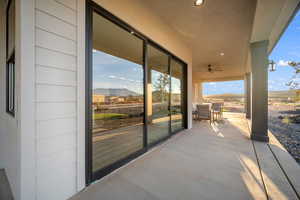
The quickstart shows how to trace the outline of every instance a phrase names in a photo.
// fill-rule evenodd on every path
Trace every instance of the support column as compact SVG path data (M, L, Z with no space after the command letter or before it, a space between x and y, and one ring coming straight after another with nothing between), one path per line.
M200 82L196 82L198 83L193 83L193 103L202 103L203 101L202 85L202 83Z
M268 90L267 86L268 72L268 56L267 51L268 45L268 41L260 41L251 44L251 79L252 77L251 84L251 117L252 121L251 126L251 139L259 141L269 142L268 131Z
M198 92L198 101L199 103L203 103L204 102L203 93L203 85L201 81L199 84L198 82L199 87Z
M198 83L193 83L193 103L197 103L198 96L198 92L197 92L199 88Z
M249 73L248 72L245 76L244 84L245 88L245 97L244 95L245 109L246 117L247 119L251 119L251 74Z

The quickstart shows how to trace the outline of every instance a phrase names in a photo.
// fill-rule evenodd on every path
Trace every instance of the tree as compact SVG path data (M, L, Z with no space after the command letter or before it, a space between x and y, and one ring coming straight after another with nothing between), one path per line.
M156 91L159 91L158 96L156 97L158 101L167 101L168 99L168 94L167 96L168 92L169 88L168 89L169 85L169 81L170 82L168 74L160 74L157 80L154 84L153 86Z
M294 73L295 73L291 79L286 85L290 87L290 89L299 89L300 82L298 81L300 81L299 77L300 73L300 62L289 62L288 65L292 67L294 69Z

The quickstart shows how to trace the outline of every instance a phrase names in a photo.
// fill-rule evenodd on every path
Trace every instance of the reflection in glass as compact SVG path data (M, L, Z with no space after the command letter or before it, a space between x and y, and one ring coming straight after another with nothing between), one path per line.
M143 41L112 23L94 12L93 17L93 90L92 103L93 109L92 158L92 170L95 172L108 166L122 159L143 148L143 122L144 110L143 71Z
M9 7L8 14L7 27L8 31L7 38L7 58L9 58L12 54L15 48L15 25L16 21L15 12L16 9L15 4L15 0L12 0Z
M147 102L148 114L148 144L151 144L169 135L169 124L170 120L169 109L170 82L168 62L168 55L157 49L149 45L148 48L148 98Z
M183 87L182 89L183 83L183 66L175 60L171 59L171 64L170 68L171 74L171 130L172 132L180 130L183 128L183 124L182 99L182 93Z

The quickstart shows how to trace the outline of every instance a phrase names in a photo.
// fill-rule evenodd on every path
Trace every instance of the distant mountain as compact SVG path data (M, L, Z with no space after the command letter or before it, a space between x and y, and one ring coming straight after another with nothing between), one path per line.
M282 91L269 91L269 98L282 98L295 97L297 95L297 91L299 93L300 90L284 90Z
M300 94L300 90L283 90L281 91L269 91L268 93L268 97L271 98L283 98L294 97ZM206 98L222 99L235 98L241 98L245 96L242 94L238 94L224 93L226 94L209 95L203 96Z
M235 98L243 98L244 96L243 94L239 94L227 93L223 93L225 94L210 95L203 96L206 98L211 98L220 99Z
M122 97L131 96L139 96L139 94L130 90L129 90L125 88L97 88L93 90L93 93L98 95L111 96L124 96Z

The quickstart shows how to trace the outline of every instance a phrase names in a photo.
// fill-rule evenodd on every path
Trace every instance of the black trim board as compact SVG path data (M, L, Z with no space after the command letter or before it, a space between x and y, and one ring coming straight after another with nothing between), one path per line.
M93 31L92 28L93 21L92 20L92 14L93 12L91 7L90 6L86 6L86 72L85 76L86 88L85 86L86 93L85 91L86 97L86 107L85 112L86 110L85 117L86 122L85 124L86 134L85 132L86 138L85 137L86 153L85 165L86 175L86 183L87 185L91 183L92 181L92 170L91 172L92 166L92 141L89 139L93 136L91 134L92 132L91 128L92 122L90 118L90 117L92 113L90 109L92 105L91 106L92 98L91 100L92 92L92 69L91 71L90 67L92 64L92 54L89 52L92 52L92 37L91 39Z

